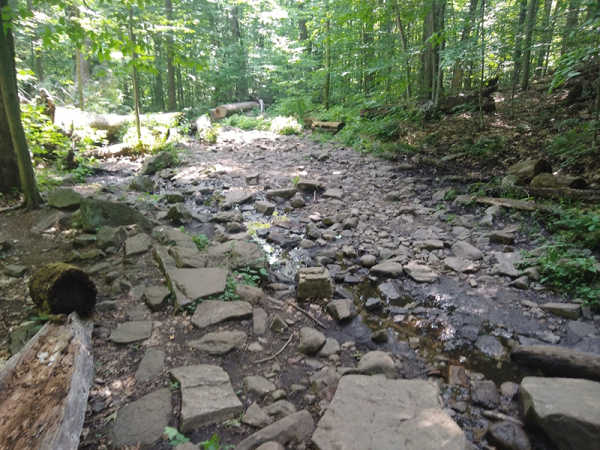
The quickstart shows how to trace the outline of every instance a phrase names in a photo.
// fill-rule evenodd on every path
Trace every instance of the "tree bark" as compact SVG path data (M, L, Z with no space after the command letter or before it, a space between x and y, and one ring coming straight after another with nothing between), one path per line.
M478 3L478 0L470 0L468 14L465 20L461 34L460 47L463 56L463 60L466 52L466 48L471 32L473 20L474 21ZM463 61L459 60L454 64L451 90L453 94L457 94L460 90L462 86L463 76L464 74Z
M525 35L523 57L523 66L521 76L521 90L527 90L529 85L531 58L531 46L532 46L535 18L537 11L538 0L528 0L530 1L527 14Z
M214 118L221 119L239 112L247 111L260 106L259 102L240 102L242 103L227 104L221 105L211 110L211 116L214 110Z
M527 14L527 0L521 0L519 8L519 17L518 22L517 33L515 39L515 50L513 58L514 64L512 78L511 82L514 87L516 86L520 77L521 70L522 64L522 46L523 30Z
M2 93L0 89L0 193L8 194L15 190L20 190L21 184L17 159L13 144L9 126L4 106Z
M177 107L176 96L175 72L173 64L173 39L169 31L166 38L167 44L167 81L168 103L168 111L175 111ZM172 0L165 0L166 17L169 25L172 25L173 17L173 11Z
M317 121L313 121L311 124L311 129L313 130L318 129L322 129L327 131L331 131L335 133L339 131L345 126L345 122L333 122Z
M29 208L38 208L43 202L36 183L33 167L21 119L20 106L17 89L12 36L10 32L10 19L4 21L4 12L9 0L0 0L0 7L3 19L0 29L0 71L0 87L2 95L3 105L7 120L20 174L20 183L25 199L25 205ZM8 150L0 149L3 153Z
M331 76L330 71L331 65L330 42L330 20L328 17L325 24L325 31L326 35L325 40L325 77L323 89L323 104L325 109L328 110L330 105L329 106L330 84ZM327 14L329 12L327 6Z
M401 40L402 49L404 56L404 65L406 80L406 94L408 100L412 97L411 80L411 71L409 62L408 45L407 39L403 23L402 23L399 10L398 4L396 1L395 6L396 23Z
M141 141L141 129L140 120L139 99L140 101L139 85L137 73L137 69L135 65L136 60L138 56L135 50L132 53L132 76L133 92L134 112L136 129L138 141ZM136 37L133 30L133 7L129 7L129 36L134 49L136 43Z

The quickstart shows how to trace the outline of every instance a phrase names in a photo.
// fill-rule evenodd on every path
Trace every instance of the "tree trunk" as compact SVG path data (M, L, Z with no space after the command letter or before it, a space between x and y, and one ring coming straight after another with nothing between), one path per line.
M214 118L221 119L239 112L247 111L260 106L259 102L240 102L242 103L227 104L221 105L211 110L211 116L214 110Z
M579 19L579 4L578 0L570 0L568 7L567 18L563 35L561 51L561 56L569 51L572 43L572 39L571 34L577 28Z
M323 104L325 109L328 110L329 108L330 82L331 76L330 71L331 65L330 42L330 20L331 19L327 18L325 26L325 31L326 35L325 40L325 77L323 89ZM328 14L328 7L327 12Z
M169 32L166 39L167 43L167 81L168 103L168 111L175 111L177 107L176 100L176 94L175 73L173 63L173 39L170 32ZM172 0L165 0L166 19L167 19L169 25L172 25L173 17L173 11Z
M139 99L140 99L138 78L137 73L137 69L135 65L136 60L138 56L134 49L132 53L132 78L133 90L134 112L136 129L138 141L139 143L141 140L141 129L140 120ZM136 42L136 37L133 30L133 7L129 7L129 36L132 43L133 48L135 48Z
M2 24L0 30L0 72L0 88L2 95L3 104L18 165L20 177L20 185L24 194L26 207L31 208L38 208L43 202L36 183L35 176L26 138L21 119L20 105L18 95L14 62L14 56L10 19L5 21L3 13ZM0 0L0 10L4 13L5 9L8 5L8 0ZM10 153L3 148L2 153ZM10 156L6 159L11 160Z
M514 63L514 67L513 72L511 83L514 86L516 86L520 77L520 75L522 64L522 44L523 30L526 18L527 12L527 0L521 0L519 8L519 15L517 33L515 39L515 50L513 59Z
M531 53L531 48L533 40L534 23L537 10L538 0L528 0L530 1L527 14L523 58L523 65L521 77L521 90L527 90L529 83L530 75Z
M410 73L411 71L409 61L408 46L407 39L404 27L400 17L399 7L396 1L395 6L396 23L401 40L402 49L404 56L404 65L406 80L406 93L407 99L410 99L412 95L411 88L411 80Z
M17 159L15 152L4 106L2 93L0 90L0 193L9 194L14 190L20 190L21 184Z
M542 25L542 41L539 47L537 58L537 62L535 72L538 77L544 73L545 69L546 52L549 51L549 44L551 43L552 35L552 29L550 26L550 18L552 3L553 0L544 0L544 9Z
M451 91L453 94L457 94L462 87L462 85L464 70L462 59L466 56L466 48L470 37L472 26L472 22L474 21L478 3L478 0L470 0L468 15L465 20L462 31L460 43L460 47L463 58L459 60L454 64Z
M34 31L32 44L35 62L35 74L41 84L44 80L44 74L42 56L41 48L39 44L39 34L36 27ZM33 16L34 12L32 0L27 0L27 7L29 11Z

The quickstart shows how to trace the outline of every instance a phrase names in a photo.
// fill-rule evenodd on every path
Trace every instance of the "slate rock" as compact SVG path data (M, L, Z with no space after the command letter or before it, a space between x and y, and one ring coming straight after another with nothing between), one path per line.
M297 184L296 188L302 191L309 191L311 192L316 191L320 191L324 190L324 187L323 187L321 182L315 180L301 179Z
M261 288L244 284L236 284L236 294L239 296L240 300L245 301L249 303L254 306L259 304L263 300L264 296L263 290Z
M221 206L223 210L230 210L234 205L247 203L254 200L255 196L254 192L241 191L237 191L228 194L223 202Z
M320 421L311 439L316 448L320 450L342 449L347 450L363 450L367 449L388 450L466 450L472 448L459 426L443 411L438 400L439 390L435 384L424 380L390 380L383 377L372 377L361 375L345 375L340 381L334 397Z
M496 231L492 231L489 236L490 242L500 243L506 245L512 245L515 240L515 236L511 233L503 231L498 230Z
M196 309L192 318L192 323L200 328L204 328L208 326L228 320L243 320L251 318L253 308L249 303L241 301L235 301L231 302L216 300L205 300L196 306Z
M481 405L489 409L496 409L500 404L500 396L497 388L494 382L490 380L485 380L483 381L471 381L471 395L472 401L476 404Z
M263 308L254 307L252 315L253 329L253 334L257 335L261 335L265 333L267 328L267 321L268 317L266 312Z
M522 427L515 423L510 421L501 421L503 422L494 423L487 431L486 435L488 439L492 444L497 446L501 450L531 450L531 445L528 437Z
M123 244L127 238L127 233L124 227L118 227L102 226L96 234L96 244L99 249L106 251L109 247L113 247L119 249Z
M391 379L396 378L396 369L393 361L387 352L379 351L370 351L362 356L356 369L358 373L367 375L380 374L384 374L386 377Z
M103 226L107 226L116 227L128 225L138 225L143 231L148 232L152 231L153 226L152 222L137 210L119 202L113 202L89 198L83 198L80 203L81 221L82 227L85 232L95 232Z
M581 305L574 303L555 303L550 302L539 306L540 308L546 311L548 311L559 316L571 319L578 319L581 315Z
M151 175L157 172L173 165L175 161L172 154L167 152L161 152L157 154L149 157L147 157L142 166L141 173L145 175Z
M409 277L418 282L429 283L433 283L439 279L439 275L432 269L428 266L411 261L408 265L403 266L404 271L406 272Z
M209 248L207 253L210 266L224 266L234 271L243 268L248 268L256 270L265 269L267 266L267 259L264 251L257 243L245 241L228 241Z
M484 255L482 251L470 244L464 241L458 241L452 245L451 249L455 256L467 260L475 261L483 259Z
M15 278L19 278L25 275L25 274L28 270L29 269L25 266L21 265L16 265L12 264L4 267L3 272L4 275Z
M487 335L483 335L476 341L475 345L480 351L488 356L498 359L502 357L505 353L503 346L497 338L493 336Z
M135 377L138 382L143 383L156 379L162 371L164 367L164 361L166 355L164 351L151 347L147 348L138 368Z
M268 200L272 200L276 198L281 198L289 200L295 196L298 191L296 188L284 188L280 189L273 189L267 190L265 194Z
M187 346L204 351L212 355L223 355L234 349L242 349L246 345L247 335L241 331L223 331L221 332L207 333L199 339L187 342Z
M270 381L263 377L259 376L248 376L243 379L243 386L245 391L250 394L265 395L270 393L276 390L276 385Z
M270 441L274 441L282 445L302 443L310 438L316 428L311 414L307 410L303 410L279 420L248 437L236 446L236 450L253 450L262 445Z
M208 257L205 253L201 253L196 246L192 247L184 246L177 246L169 247L168 253L175 259L176 268L205 268L208 263Z
M274 417L277 420L282 418L293 414L297 412L296 407L291 402L284 400L279 400L269 405L264 408L267 414Z
M184 268L180 269L171 269L166 272L167 277L175 295L175 308L181 308L198 300L215 295L219 295L225 292L228 272L226 269L214 268Z
M191 222L192 218L192 213L187 206L183 203L177 203L170 207L167 212L167 218L173 222L177 224L185 224Z
M367 299L368 300L364 303L364 307L366 311L375 311L382 308L383 307L383 303L380 298L371 297Z
M334 354L339 354L341 351L341 347L339 343L336 339L332 338L327 338L324 344L320 349L317 354L318 356L326 358Z
M403 273L403 268L401 264L397 262L386 261L376 265L372 266L369 271L370 275L392 278L396 278L400 277Z
M152 331L152 322L148 321L132 321L119 324L117 327L109 336L108 340L118 344L125 344L142 340L149 339Z
M542 428L559 450L590 449L597 449L600 442L600 416L598 408L600 401L600 383L583 379L557 378L525 377L522 381L519 396L519 400L526 423L533 423Z
M58 209L77 209L79 206L82 198L81 194L74 190L69 188L60 188L53 191L48 195L47 202L48 206Z
M268 215L272 215L275 211L275 207L276 205L270 202L264 201L259 201L255 202L254 206L257 212L263 214Z
M367 254L368 255L363 255L359 260L360 264L364 267L369 268L371 268L377 264L377 257L373 255Z
M263 428L273 423L274 419L267 414L265 410L260 407L256 402L253 402L247 409L242 418L241 422L247 425L257 428Z
M326 338L324 334L317 330L313 328L307 327L302 327L299 333L298 351L309 356L314 354L318 352L321 347L325 344Z
M329 272L325 267L311 267L309 268L301 268L298 272L298 288L297 297L298 301L303 301L309 299L319 299L330 298L333 293L333 289Z
M339 322L345 322L350 320L357 315L356 309L352 300L348 299L339 299L331 302L327 304L325 309L333 318Z
M152 245L152 241L151 237L147 234L143 233L139 233L129 238L125 242L125 253L126 257L134 256L148 251Z
M127 188L131 190L146 193L152 193L156 188L156 183L152 177L144 175L140 175L142 176L137 176L132 179L128 185Z
M161 438L164 433L165 426L168 426L171 418L171 393L169 389L160 389L144 396L118 410L112 434L112 446L118 447L142 445L149 446Z
M344 194L342 189L332 188L330 188L325 191L322 195L323 198L328 198L338 200L342 200L342 198Z

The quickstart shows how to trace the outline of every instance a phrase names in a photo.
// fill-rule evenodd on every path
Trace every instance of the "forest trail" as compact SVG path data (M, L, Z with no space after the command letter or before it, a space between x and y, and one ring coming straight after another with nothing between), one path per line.
M389 448L485 448L512 433L517 448L554 449L551 439L521 429L517 391L524 376L537 374L510 362L509 351L517 345L549 344L600 355L599 318L585 308L567 304L541 287L536 271L519 269L520 250L534 250L536 236L525 213L478 205L457 194L462 186L413 160L386 161L332 144L319 144L301 137L223 129L216 145L185 143L179 165L140 177L140 163L124 159L107 161L80 191L84 195L129 205L161 224L151 230L128 226L124 245L100 247L99 236L88 238L70 229L72 213L43 212L0 217L3 239L12 243L4 264L34 267L53 260L67 260L87 270L99 289L98 303L91 317L95 373L80 448L172 448L163 435L168 425L198 444L218 434L221 442L239 449L320 448L384 449ZM2 296L14 306L26 296L24 279L3 279ZM538 377L527 377L527 391L537 400L556 393ZM571 420L577 400L590 387L573 384L564 414ZM213 242L206 253L197 251L189 235L203 235ZM186 310L176 316L168 287L175 290L174 301ZM190 306L191 300L212 295L218 299ZM561 430L546 431L553 440L562 439ZM145 194L130 188L143 183L150 187ZM600 418L590 418L591 427L598 427Z

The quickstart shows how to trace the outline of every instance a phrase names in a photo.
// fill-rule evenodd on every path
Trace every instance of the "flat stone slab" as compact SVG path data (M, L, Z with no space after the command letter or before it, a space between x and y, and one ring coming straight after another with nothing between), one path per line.
M464 241L458 241L452 245L451 249L455 256L462 259L474 261L483 259L484 255L482 251L470 244Z
M182 307L203 298L222 294L225 290L228 271L226 269L212 268L185 268L181 269L172 269L167 271L167 276L171 285L175 292L177 307Z
M341 378L333 399L312 436L312 441L318 450L332 450L336 449L353 450L375 449L380 450L466 450L471 448L470 444L460 428L442 409L438 399L439 391L436 385L424 380L391 380L381 376L348 375Z
M573 319L578 319L581 314L581 305L573 303L556 303L551 302L543 304L539 307L542 309L548 311L559 316L568 318Z
M434 270L429 267L424 265L411 262L404 267L404 271L414 280L418 282L433 283L439 279L439 275Z
M117 448L127 446L144 445L148 445L152 444L162 437L165 427L169 425L169 421L171 416L171 393L169 389L160 389L144 396L138 400L125 406L118 411L113 431L112 445Z
M150 338L152 330L152 321L132 321L119 324L117 327L109 336L108 340L118 344L125 344Z
M338 200L341 200L344 194L342 189L330 188L325 191L322 196L324 198L330 198Z
M166 355L164 351L151 347L147 349L135 375L138 382L146 382L155 379L162 371L164 367L164 362Z
M284 445L288 443L301 443L309 438L315 429L314 421L310 413L306 409L285 417L255 433L244 440L236 446L236 450L251 450L261 448L270 448L264 447L267 443L272 441ZM276 446L271 448L279 448Z
M242 320L251 318L253 308L251 304L243 301L237 301L231 302L216 300L205 300L196 306L195 312L192 318L192 323L200 328L204 328L208 326L228 320Z
M140 233L127 239L125 242L125 254L127 257L136 255L147 252L152 245L152 240L149 235L144 233Z
M239 416L243 411L243 405L233 391L228 374L221 368L217 366L201 364L176 368L170 371L171 375L180 383L182 400L181 417L179 430L183 433L204 426L220 422Z
M370 270L370 274L377 276L396 278L400 277L403 273L403 268L401 264L396 262L384 262L373 266Z
M600 383L581 379L559 378L525 377L522 381L519 395L524 417L526 421L535 423L542 428L557 446L559 450L586 449L597 449L600 445Z
M222 332L208 333L198 340L188 341L187 346L198 349L214 355L223 355L234 349L239 349L245 346L247 339L247 335L241 331L226 331Z

